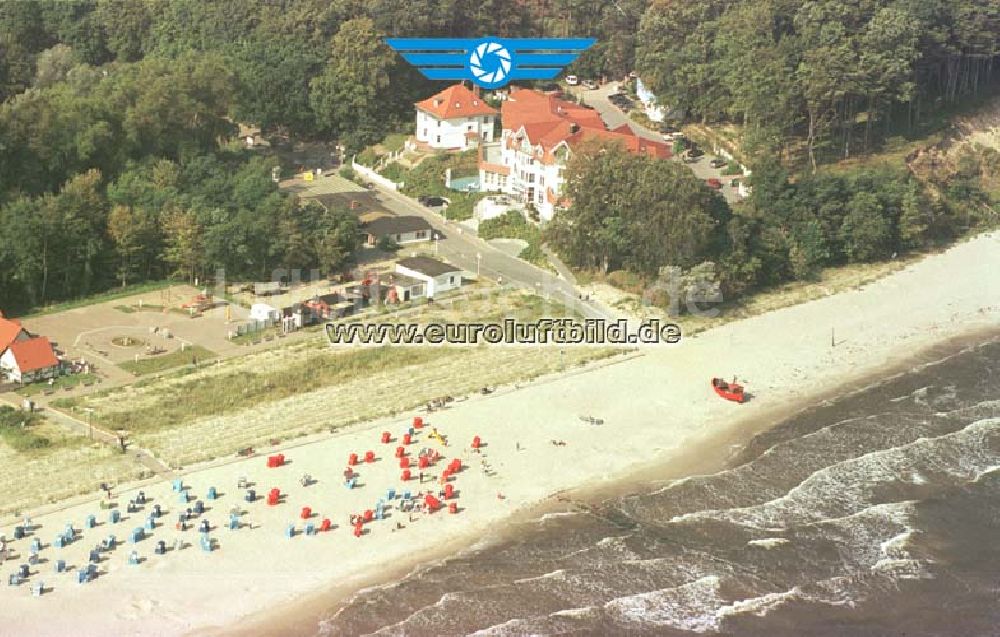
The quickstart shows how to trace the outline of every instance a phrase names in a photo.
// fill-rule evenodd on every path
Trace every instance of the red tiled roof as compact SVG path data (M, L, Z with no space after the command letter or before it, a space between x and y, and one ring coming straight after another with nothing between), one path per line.
M493 115L498 114L496 110L488 105L484 100L460 83L451 86L431 97L416 103L416 107L442 120L473 116Z
M0 314L0 353L2 353L10 344L14 342L23 329L19 321L10 319L2 318L2 314Z
M585 140L594 139L619 142L630 152L660 158L669 158L672 152L665 143L636 136L626 123L609 132L597 112L543 93L526 89L515 89L502 106L502 122L504 128L518 132L522 131L532 146L542 148L541 162L552 163L555 159L553 151L563 141L572 147ZM508 147L512 148L515 141L512 137L508 142Z
M36 337L21 341L17 341L9 345L9 350L13 355L21 374L59 365L59 361L56 357L50 342L47 337Z
M501 117L504 128L515 130L530 124L551 124L563 121L569 121L581 127L605 129L603 121L596 111L558 98L554 96L527 89L514 89L501 106Z

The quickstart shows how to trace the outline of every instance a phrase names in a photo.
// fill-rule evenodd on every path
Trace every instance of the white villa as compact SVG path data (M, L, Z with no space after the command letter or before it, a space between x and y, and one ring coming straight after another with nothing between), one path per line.
M628 151L663 158L671 157L670 149L665 143L636 136L627 124L609 132L597 111L558 98L552 95L526 89L512 88L509 97L503 102L501 116L503 127L500 142L480 144L479 180L480 190L506 193L518 202L532 205L538 212L540 221L550 221L557 209L569 205L561 195L565 166L574 147L587 140L620 142Z
M429 98L415 104L417 112L416 119L416 140L436 149L457 149L462 150L473 148L480 142L492 142L494 138L494 124L498 114L496 110L488 105L479 95L461 84L455 84Z

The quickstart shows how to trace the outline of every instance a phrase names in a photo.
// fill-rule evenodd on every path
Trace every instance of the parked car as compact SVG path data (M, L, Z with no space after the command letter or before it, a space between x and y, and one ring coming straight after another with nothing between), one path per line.
M697 146L692 145L688 151L688 155L693 158L697 158L703 156L705 152L696 147Z
M740 178L733 178L730 182L730 186L735 188L739 186L740 182Z
M573 75L567 75L565 79L566 83L571 86L575 86L579 84L579 80L577 76Z
M711 167L716 169L721 168L727 165L729 163L725 160L720 158L716 158L711 161L710 164Z
M558 83L549 82L539 85L538 89L543 92L550 93L561 93L561 88Z
M436 196L421 196L417 198L419 203L427 207L441 207L450 203L447 198Z
M658 127L659 132L664 133L678 133L679 129L675 126L664 122L661 122Z
M599 88L597 84L594 80L583 80L582 85L585 89L592 90Z
M716 190L720 190L723 185L720 179L714 178L710 178L706 180L706 184L711 188Z

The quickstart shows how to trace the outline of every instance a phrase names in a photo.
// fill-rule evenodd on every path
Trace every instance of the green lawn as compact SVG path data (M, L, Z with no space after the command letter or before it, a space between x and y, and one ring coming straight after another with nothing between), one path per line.
M84 384L91 384L99 379L95 374L80 374L72 374L59 377L50 385L46 382L40 382L29 384L17 390L17 393L23 396L33 396L49 390L69 389Z
M182 350L176 350L170 353L144 358L140 357L139 361L120 362L119 367L138 376L155 373L182 366L191 364L195 361L201 362L216 357L215 353L201 346L195 345Z

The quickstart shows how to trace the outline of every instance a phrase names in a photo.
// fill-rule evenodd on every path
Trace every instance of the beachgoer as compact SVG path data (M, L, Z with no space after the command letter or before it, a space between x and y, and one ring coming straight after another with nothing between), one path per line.
M520 443L518 442L516 442L516 450L519 451L521 450Z

